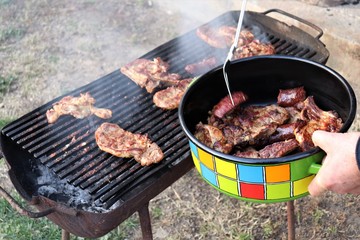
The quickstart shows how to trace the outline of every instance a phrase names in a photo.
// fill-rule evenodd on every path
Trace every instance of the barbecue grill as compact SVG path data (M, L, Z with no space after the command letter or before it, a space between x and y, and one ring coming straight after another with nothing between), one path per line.
M31 217L46 216L66 231L82 237L98 237L108 233L134 212L139 211L143 213L144 219L149 219L147 205L150 200L192 168L187 138L183 133L178 121L177 110L167 111L155 107L152 101L152 95L140 88L118 70L65 95L77 96L88 91L96 100L96 107L112 109L113 115L112 119L104 120L93 116L83 119L76 119L70 116L63 116L53 124L48 124L45 114L63 95L21 117L3 128L1 132L1 146L9 168L9 176L16 189L27 202L39 209L40 213L24 213ZM273 9L262 13L246 12L243 26L254 33L256 38L268 41L275 46L277 54L301 57L325 64L330 54L320 39L323 33L320 28L302 19L277 9ZM118 158L102 151L97 147L94 137L94 131L105 121L115 123L124 129L136 133L146 133L152 141L157 143L166 155L160 163L143 167L132 158L124 159ZM193 30L158 47L141 57L149 59L160 57L170 65L169 72L178 73L185 78L192 77L183 68L188 64L197 62L215 53L221 60L226 57L227 51L212 48L198 38ZM267 16L271 12L279 13L295 19L313 28L318 33L315 37L299 29ZM236 26L240 11L229 11L212 20L207 24ZM145 220L142 221L143 235L152 234ZM2 190L2 195L9 199L14 207L19 208Z

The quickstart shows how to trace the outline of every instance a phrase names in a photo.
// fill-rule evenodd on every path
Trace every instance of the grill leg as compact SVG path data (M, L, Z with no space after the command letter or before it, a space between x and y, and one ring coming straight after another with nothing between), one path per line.
M61 240L70 240L70 233L65 230L62 229L62 235Z
M141 226L142 234L144 240L153 240L150 216L148 206L149 208L149 202L145 204L138 210L138 212Z
M288 201L287 204L287 211L288 229L288 240L295 240L295 223L294 206L294 201Z

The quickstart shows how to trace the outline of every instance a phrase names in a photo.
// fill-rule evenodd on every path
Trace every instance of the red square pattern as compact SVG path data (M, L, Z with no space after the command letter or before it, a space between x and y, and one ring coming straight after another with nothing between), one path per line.
M241 196L245 198L260 199L262 200L265 199L265 194L264 185L262 184L252 184L240 182L240 186Z

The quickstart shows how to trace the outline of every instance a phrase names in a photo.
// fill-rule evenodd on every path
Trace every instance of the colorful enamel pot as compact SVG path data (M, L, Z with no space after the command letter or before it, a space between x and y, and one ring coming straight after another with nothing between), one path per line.
M197 170L205 181L218 190L230 196L247 201L268 203L288 201L308 195L308 186L321 166L321 162L325 154L321 149L315 148L309 151L294 154L278 158L261 159L241 158L216 151L199 142L193 135L196 125L200 122L207 122L208 113L219 100L228 94L224 80L221 65L196 80L190 85L179 106L179 115L180 123L189 140L192 158ZM231 62L228 73L231 91L242 91L247 94L249 99L246 104L266 105L276 103L279 89L286 89L304 86L308 96L313 95L317 105L324 110L336 110L344 122L340 132L347 132L355 117L356 111L356 98L353 90L346 80L335 71L321 64L307 60L294 57L277 56L264 56L238 60Z

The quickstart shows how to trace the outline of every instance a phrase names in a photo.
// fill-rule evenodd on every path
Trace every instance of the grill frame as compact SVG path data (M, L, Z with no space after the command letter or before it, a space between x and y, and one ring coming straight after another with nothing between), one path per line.
M100 226L101 230L95 232L90 228L79 228L70 224L74 222L73 217L59 209L57 213L47 216L54 222L63 228L79 236L90 237L98 237L105 234L116 226L139 207L135 203L143 204L146 199L148 201L184 174L193 166L186 136L182 131L177 116L177 110L167 111L156 108L152 102L152 95L140 88L117 69L111 73L88 84L59 97L30 112L4 127L1 132L1 146L8 165L10 178L20 195L28 201L34 203L34 198L38 199L37 207L41 210L61 204L66 208L77 208L77 206L67 205L55 198L38 196L34 178L38 177L38 169L39 163L54 171L58 177L68 180L71 184L92 190L94 200L103 199L105 208L110 212L102 213L90 212L83 209L76 210L89 218L103 216L117 217L117 221L110 224L107 220ZM295 27L287 25L262 13L245 12L244 27L250 29L255 25L260 30L254 35L261 39L267 38L274 44L278 54L302 57L325 64L329 54L324 44L318 39ZM165 153L165 159L159 163L148 167L142 167L132 159L119 159L98 149L93 136L97 127L104 121L115 123L126 130L138 133L148 133L150 139L158 143ZM196 62L210 55L214 55L223 60L226 56L227 50L214 49L198 38L195 29L160 46L139 58L151 59L159 56L170 65L169 72L179 73L183 78L191 77L183 68L188 64ZM113 109L113 117L108 120L101 120L94 116L81 120L68 116L63 116L55 124L47 125L45 113L56 102L67 95L77 96L88 91L97 101L95 106ZM208 22L215 25L228 24L236 26L240 11L229 11ZM105 175L93 176L89 170L102 167ZM82 169L83 174L75 168L76 164L85 164L90 163L94 165ZM105 179L113 169L118 169L118 175ZM285 37L276 29L286 29L290 35ZM100 181L98 188L90 188L95 181ZM147 187L159 186L157 190L150 191ZM156 130L165 132L163 136L157 136ZM143 119L151 112L151 119ZM131 178L119 178L128 174ZM172 179L165 183L161 181L165 179ZM79 125L80 129L70 132ZM140 194L151 194L145 197ZM75 219L80 216L75 213ZM95 124L90 127L88 123ZM138 196L143 199L136 200ZM298 55L303 52L303 56Z

